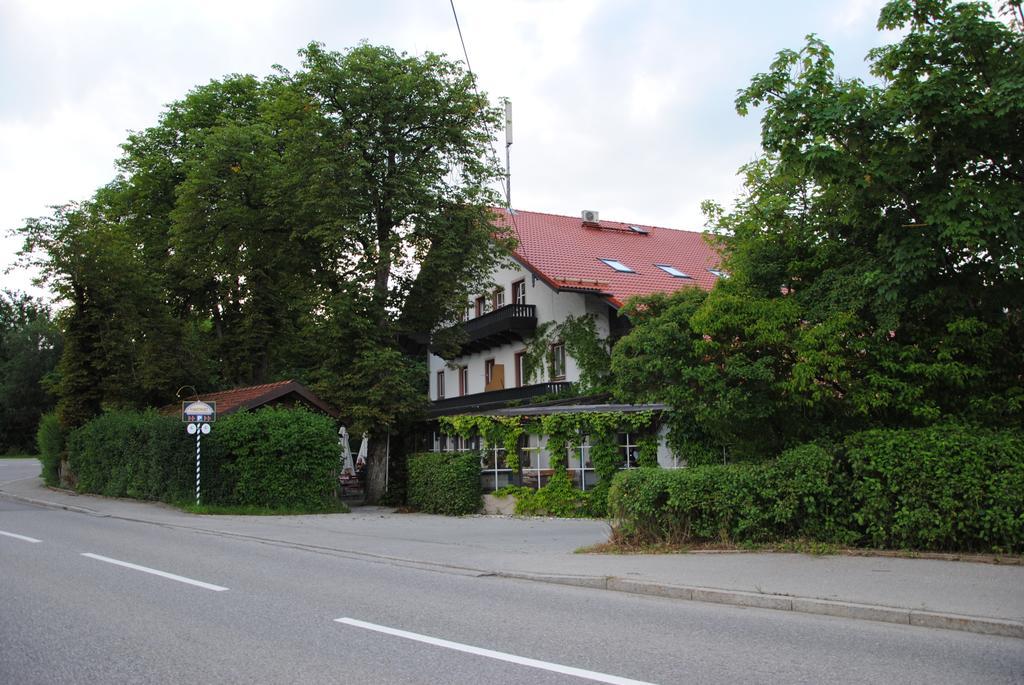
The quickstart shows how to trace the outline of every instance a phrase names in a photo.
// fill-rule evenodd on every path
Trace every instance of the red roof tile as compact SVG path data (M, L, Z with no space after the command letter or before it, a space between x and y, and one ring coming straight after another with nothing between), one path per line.
M287 380L274 383L236 388L230 390L208 393L200 393L199 398L206 402L216 402L217 415L229 414L243 408L255 408L293 393L306 404L331 416L337 416L337 412L304 386L296 381ZM180 404L166 406L161 409L161 413L173 413L180 410Z
M561 290L584 290L604 293L611 305L619 306L631 296L664 292L668 293L692 286L710 290L718 278L707 270L718 267L721 257L705 240L704 233L602 220L596 225L583 223L582 218L515 210L514 224L507 209L495 209L498 225L515 229L519 243L514 256L551 286ZM632 269L633 273L617 272L599 259L614 259ZM658 268L656 263L671 266L687 274L692 278L674 277ZM631 230L629 226L637 226L642 232Z

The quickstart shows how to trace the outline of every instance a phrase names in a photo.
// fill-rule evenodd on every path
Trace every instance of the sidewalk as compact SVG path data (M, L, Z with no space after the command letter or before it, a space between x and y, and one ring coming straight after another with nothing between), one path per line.
M607 540L608 526L602 521L478 516L454 518L417 514L396 514L389 508L361 507L348 514L279 517L203 516L187 514L165 505L74 494L45 488L38 477L25 477L25 471L8 463L0 473L0 496L81 513L198 530L308 548L380 562L583 586L658 596L910 624L1024 638L1024 566L925 559L762 553L694 553L671 555L616 555L574 554L576 549Z

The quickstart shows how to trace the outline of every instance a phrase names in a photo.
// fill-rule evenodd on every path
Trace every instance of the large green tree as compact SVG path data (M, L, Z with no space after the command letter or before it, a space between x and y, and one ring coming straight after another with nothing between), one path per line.
M65 428L79 426L107 406L137 406L166 401L167 388L192 375L192 348L184 339L183 327L170 315L165 294L142 260L142 248L122 206L123 189L118 182L99 190L92 201L57 207L51 217L30 219L21 230L25 240L23 260L39 269L41 283L47 285L66 306L58 318L64 330L65 342L58 367L59 374L55 388L59 398L58 413Z
M266 78L234 75L202 85L168 107L155 126L132 134L124 145L119 177L88 202L58 208L51 217L30 220L23 229L26 261L35 263L68 307L64 315L68 333L61 373L61 413L67 425L76 425L107 405L164 403L186 382L205 390L291 378L308 381L340 408L354 430L372 435L370 498L382 494L387 437L412 421L426 403L425 341L431 332L456 318L470 292L482 289L505 240L493 234L489 207L499 199L491 187L501 174L489 144L499 117L463 66L432 54L415 57L364 44L339 54L314 42L301 51L304 66L293 74L281 69Z
M746 167L746 193L729 213L710 205L711 219L719 226L729 278L697 305L684 294L665 309L685 333L678 353L657 360L637 343L670 323L654 319L639 326L615 359L624 396L658 395L639 382L644 368L679 380L686 387L665 389L679 415L679 434L694 434L709 453L770 452L785 443L868 425L917 425L952 416L975 422L1020 425L1024 411L1024 216L1024 37L1019 29L992 17L989 4L896 0L882 9L878 29L901 31L901 41L869 52L874 83L836 77L831 50L813 35L800 52L786 50L737 97L739 113L762 107L762 158Z
M311 172L301 201L313 220L310 230L330 244L330 253L341 272L330 302L337 316L329 363L321 366L318 386L371 435L373 448L369 461L368 495L372 501L383 492L387 435L413 416L426 399L425 353L415 346L402 345L417 333L428 333L459 314L470 292L481 287L500 254L494 239L489 206L497 202L493 184L501 175L489 147L499 114L476 89L473 77L459 65L434 54L413 57L365 44L343 53L328 51L315 42L303 50L304 68L292 78L317 114L314 129L298 149Z
M36 427L42 414L52 409L56 400L52 389L56 365L61 353L63 338L59 327L53 319L50 309L45 303L24 293L6 290L0 293L0 453L11 451L34 452Z

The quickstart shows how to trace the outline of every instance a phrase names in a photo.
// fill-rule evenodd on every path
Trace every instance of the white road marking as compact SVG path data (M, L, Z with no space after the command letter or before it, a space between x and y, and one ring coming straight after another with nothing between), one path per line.
M110 558L92 553L82 553L82 556L131 569L203 588L214 591L225 591L229 588L211 584L143 566Z
M340 623L386 634L463 652L530 667L616 685L654 685L646 682L538 660L450 641L344 617L334 620Z
M40 543L41 540L26 536L8 532L0 531L0 535L1 535L21 540L32 543Z

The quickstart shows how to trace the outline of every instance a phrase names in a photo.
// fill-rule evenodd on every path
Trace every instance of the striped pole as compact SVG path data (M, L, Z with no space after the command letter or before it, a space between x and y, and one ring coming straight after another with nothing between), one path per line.
M201 433L200 427L197 423L196 428L196 486L195 490L196 498L196 504L200 505L200 455Z

